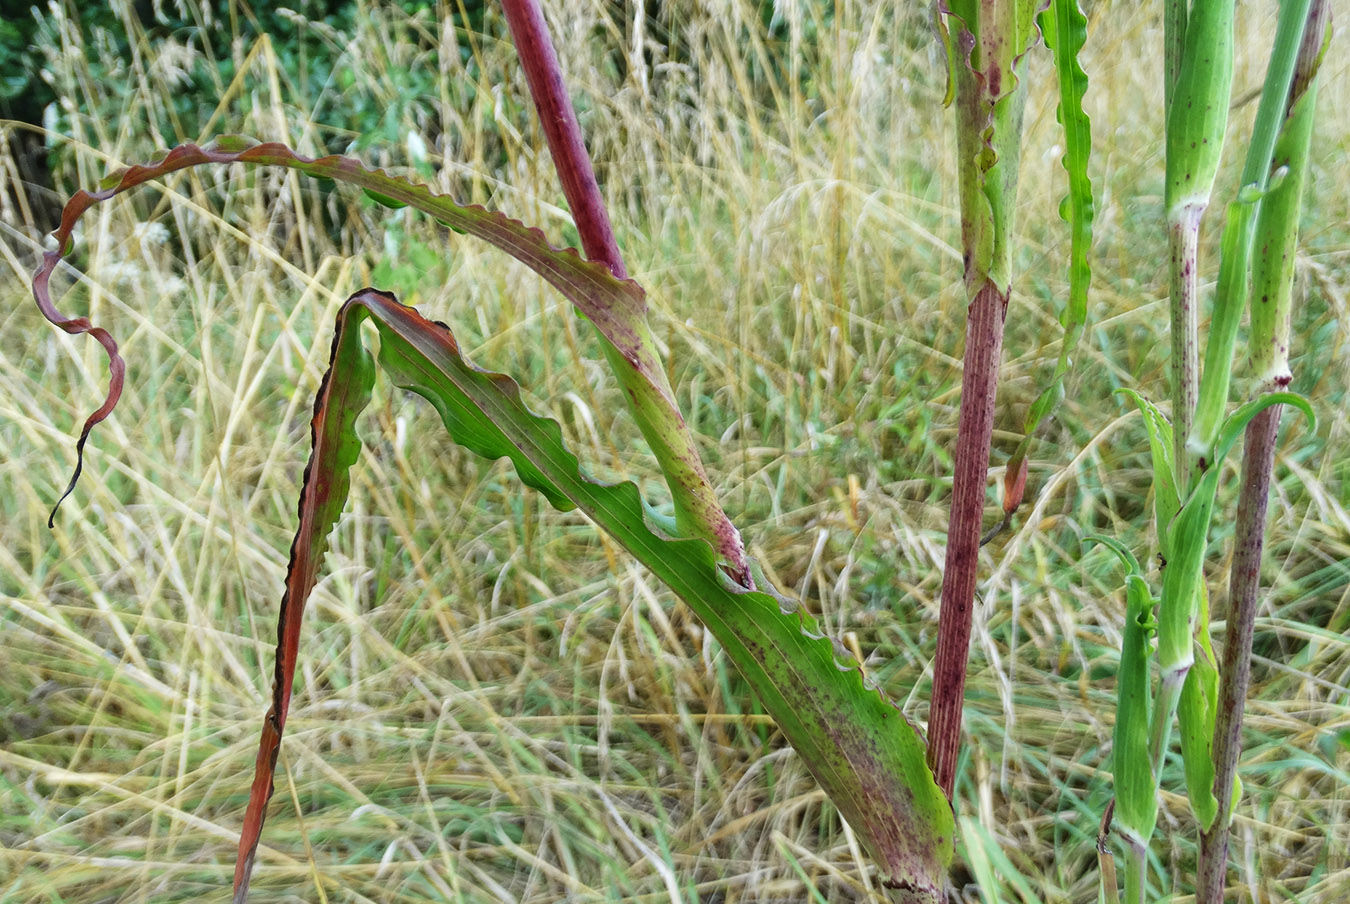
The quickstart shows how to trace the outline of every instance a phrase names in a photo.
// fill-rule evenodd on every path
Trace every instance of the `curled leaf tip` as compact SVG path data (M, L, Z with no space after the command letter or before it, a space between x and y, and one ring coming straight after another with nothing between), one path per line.
M63 225L55 235L60 250L44 252L42 265L34 277L32 283L33 296L40 311L49 322L71 335L88 334L97 340L103 348L109 360L109 388L102 405L86 419L76 444L77 462L68 484L49 514L48 527L53 530L57 511L64 499L72 493L82 473L84 448L93 428L110 415L118 403L123 388L125 365L116 342L108 331L91 323L87 317L68 317L55 308L50 296L50 277L63 257L72 248L71 231L76 214L67 221L68 213L63 213ZM78 202L78 194L67 207L67 211Z

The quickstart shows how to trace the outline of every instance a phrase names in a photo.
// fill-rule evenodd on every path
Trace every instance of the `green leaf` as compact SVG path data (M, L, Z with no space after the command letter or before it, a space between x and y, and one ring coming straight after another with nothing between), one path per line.
M408 202L396 199L392 197L367 188L362 191L368 198L383 206L393 210L398 210L408 206Z
M1315 429L1316 418L1309 402L1299 394L1283 392L1268 394L1241 405L1222 425L1212 461L1203 462L1204 471L1175 519L1171 539L1173 555L1167 561L1164 573L1164 587L1159 623L1159 660L1165 669L1169 663L1189 660L1198 602L1197 594L1201 591L1203 554L1206 547L1212 511L1222 464L1251 419L1261 411L1273 405L1288 404L1303 412Z
M1197 685L1187 694L1186 681L1195 661L1194 639L1205 591L1203 563L1222 463L1253 416L1272 405L1289 404L1303 412L1315 426L1315 417L1307 399L1292 393L1271 393L1240 406L1222 425L1212 461L1201 462L1204 469L1174 521L1170 537L1172 553L1165 563L1158 621L1158 658L1163 684L1154 713L1153 752L1156 761L1167 748L1173 711L1177 708L1180 722L1195 726L1196 737L1183 748L1183 756L1204 757L1202 746L1194 740L1203 734L1206 723L1212 733L1213 724L1204 710L1204 685ZM1208 802L1204 792L1198 790L1199 815L1208 814ZM1186 770L1199 781L1205 767L1197 761Z
M380 363L400 385L441 401L438 406L477 423L485 436L496 436L497 445L474 448L482 454L525 457L565 496L676 592L704 621L846 819L895 879L935 890L942 886L953 846L952 810L927 769L924 743L900 711L865 675L852 657L825 637L814 618L774 595L735 587L718 569L712 547L700 540L670 540L647 527L639 494L632 482L606 487L585 477L575 456L563 446L560 426L527 410L517 387L508 377L479 370L463 359L449 331L385 296L367 292L356 299L372 313L381 336Z
M1082 105L1089 81L1078 60L1087 36L1086 20L1076 0L1051 0L1050 6L1038 19L1046 45L1052 52L1059 85L1058 119L1064 129L1065 147L1062 163L1068 175L1068 193L1060 208L1060 217L1070 224L1069 297L1061 319L1065 332L1059 357L1050 381L1031 407L1022 432L1029 437L1063 397L1063 382L1072 365L1072 357L1086 324L1091 270L1088 255L1091 247L1094 212L1093 192L1087 169L1091 151L1091 122Z
M1136 404L1143 418L1149 441L1154 477L1155 511L1155 522L1160 551L1166 560L1171 556L1171 524L1180 508L1180 499L1173 455L1173 437L1171 424L1155 404L1132 389L1122 388L1116 392L1127 396Z
M1206 0L1193 5L1184 31L1184 47L1176 83L1173 89L1166 123L1166 164L1165 211L1170 218L1183 205L1207 206L1221 159L1229 109L1234 59L1234 0Z
M1310 149L1317 89L1315 80L1292 106L1275 146L1271 167L1287 169L1287 175L1280 185L1271 187L1258 212L1255 232L1259 239L1253 251L1249 351L1259 388L1268 389L1287 384L1292 375L1289 366L1290 322L1300 212Z
M1103 544L1118 556L1127 569L1127 603L1117 684L1117 709L1113 740L1113 780L1116 803L1114 821L1120 834L1137 849L1146 849L1156 824L1158 782L1150 759L1149 736L1152 702L1149 665L1150 637L1154 628L1153 609L1155 602L1134 555L1122 544L1110 537L1089 535L1083 541Z
M373 319L380 336L379 362L396 383L432 401L455 441L488 458L510 457L521 477L553 499L576 506L673 589L701 618L871 854L913 900L938 901L952 855L955 829L951 808L926 766L924 742L897 707L874 685L848 653L824 635L814 617L771 593L741 589L720 572L713 549L703 540L664 538L647 525L639 492L634 484L602 485L583 475L577 457L563 445L561 426L528 410L513 379L478 369L463 358L450 331L384 293L366 290L348 299L340 316L335 351L350 348L361 320ZM332 522L307 516L303 501L296 549L317 547L314 531L327 531ZM312 499L330 486L330 473L314 465L322 451L317 444L302 499ZM253 792L270 791L273 758L260 753ZM278 650L278 683L289 689L295 662L293 651ZM346 354L335 359L324 386L345 385ZM270 743L269 726L284 724L284 696L280 719L269 719L263 743ZM297 600L288 594L291 608L282 618L298 618ZM343 422L354 442L351 423Z
M1194 817L1202 832L1208 832L1218 815L1218 801L1214 794L1215 766L1213 755L1213 742L1217 711L1219 673L1210 638L1208 593L1202 584L1197 593L1198 608L1195 628L1194 661L1183 686L1178 710L1179 720L1178 726L1188 796Z

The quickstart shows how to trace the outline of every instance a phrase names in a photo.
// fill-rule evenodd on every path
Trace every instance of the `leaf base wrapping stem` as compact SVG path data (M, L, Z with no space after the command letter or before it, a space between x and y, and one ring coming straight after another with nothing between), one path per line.
M1171 734L1186 677L1195 661L1189 653L1183 661L1161 665L1159 689L1151 716L1150 731L1150 747L1151 767L1155 776L1161 776L1163 764L1171 742Z
M941 593L941 607L930 716L928 760L939 786L951 800L959 745L963 696L969 648L998 373L1009 292L987 279L976 292L969 308L948 542Z

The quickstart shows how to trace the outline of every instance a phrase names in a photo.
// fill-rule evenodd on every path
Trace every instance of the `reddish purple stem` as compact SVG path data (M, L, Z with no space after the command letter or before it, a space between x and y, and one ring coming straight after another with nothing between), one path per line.
M625 278L627 274L578 124L538 0L503 0L504 11L558 173L587 258L604 262L618 278Z
M1008 296L987 279L970 303L947 550L941 593L941 607L929 726L929 762L938 783L948 798L952 797L961 730L964 689L969 648L998 373Z
M1199 904L1222 904L1227 869L1232 791L1240 749L1244 707L1249 686L1255 617L1259 602L1260 574L1276 440L1283 405L1274 405L1258 413L1246 428L1233 562L1230 575L1230 600L1222 653L1221 678L1212 751L1215 768L1214 792L1221 809L1212 829L1201 834L1201 854L1198 864L1196 899Z

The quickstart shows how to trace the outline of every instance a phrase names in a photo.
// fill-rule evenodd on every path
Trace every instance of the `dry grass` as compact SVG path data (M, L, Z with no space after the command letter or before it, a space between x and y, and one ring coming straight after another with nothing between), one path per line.
M514 374L555 414L595 472L658 484L588 335L562 301L512 262L426 223L280 172L195 171L91 213L63 304L113 328L130 363L129 389L115 417L95 432L85 478L49 533L44 521L72 466L71 435L101 394L106 369L95 344L50 330L25 297L41 244L23 209L0 210L3 345L0 354L0 902L221 900L229 877L270 676L275 619L312 402L339 301L372 280L451 323L478 363ZM850 833L688 612L585 523L518 491L509 469L469 458L448 444L425 407L382 386L363 430L369 440L324 578L311 601L297 692L253 894L254 901L882 901ZM963 325L949 118L925 13L870 1L778 4L788 24L771 36L748 0L663 7L664 32L577 0L552 4L558 40L633 274L651 291L673 378L734 516L772 575L866 653L868 666L921 721L934 634ZM1107 796L1114 668L1124 599L1109 556L1079 551L1078 535L1108 530L1145 551L1150 502L1143 428L1111 391L1125 385L1163 397L1165 338L1157 15L1100 2L1089 46L1100 202L1092 323L1062 413L1032 452L1036 507L987 552L966 716L969 744L957 785L968 840L999 864L1000 888L965 886L965 900L1087 901L1095 896L1094 836ZM1236 877L1256 900L1342 901L1350 888L1350 508L1345 285L1350 281L1350 79L1340 56L1327 67L1305 250L1297 382L1323 416L1316 436L1293 426L1278 458L1268 575L1235 841ZM169 77L200 53L186 37L146 42L119 81L90 77L85 46L49 47L48 67L71 100L71 135L56 136L64 192L176 140L234 130L315 150L353 126L344 108L393 109L394 135L425 134L438 183L569 238L572 232L499 18L475 35L368 6L354 44L332 47L344 85L288 81L270 44L241 45L211 124L174 121ZM1052 97L1038 61L1028 114L1018 289L1010 316L999 426L1012 430L1054 363L1067 234L1054 213L1062 190ZM1156 854L1187 876L1195 837L1182 798L1166 799ZM1250 10L1241 30L1239 91L1258 85L1266 25ZM1216 520L1213 593L1221 615L1230 521ZM365 159L407 167L407 145L375 142ZM409 72L436 92L407 101Z

